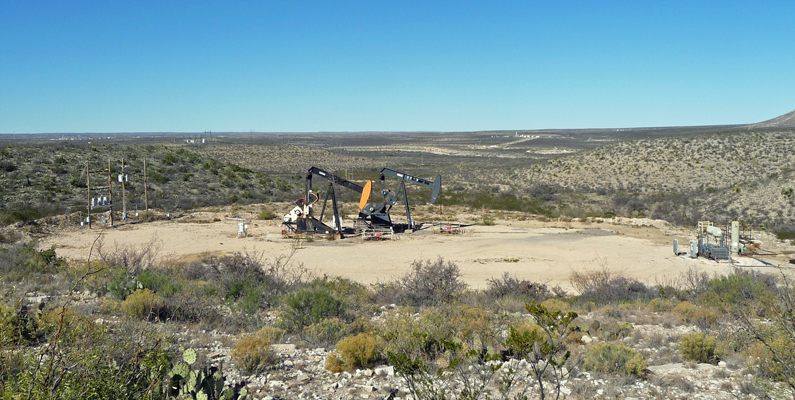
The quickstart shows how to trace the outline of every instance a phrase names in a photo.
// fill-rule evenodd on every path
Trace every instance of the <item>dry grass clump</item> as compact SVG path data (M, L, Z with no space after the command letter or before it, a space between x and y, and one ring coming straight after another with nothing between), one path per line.
M325 368L332 372L340 372L344 370L352 371L358 368L360 369L369 368L375 360L379 358L379 354L377 350L377 339L366 333L362 333L355 336L346 337L339 341L336 346L336 351L328 355L325 364Z
M231 358L242 372L249 375L256 374L263 372L276 363L279 358L271 349L271 343L265 337L256 336L245 336L238 341L231 353Z

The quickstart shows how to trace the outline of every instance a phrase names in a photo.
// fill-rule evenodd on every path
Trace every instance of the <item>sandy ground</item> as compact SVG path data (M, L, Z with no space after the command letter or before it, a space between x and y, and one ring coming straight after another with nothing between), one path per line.
M342 276L367 284L386 281L405 274L413 261L439 258L454 262L460 267L464 280L473 288L485 288L488 279L500 277L505 271L520 279L557 285L569 290L568 278L571 272L607 268L614 272L652 284L669 282L693 266L710 274L724 274L730 271L730 264L673 255L672 240L678 238L681 251L687 251L687 232L612 224L546 223L535 221L499 221L493 226L468 226L461 235L433 234L429 229L399 236L401 240L363 241L358 236L335 241L317 240L297 245L296 241L282 239L278 222L256 221L250 225L248 238L237 238L237 221L222 218L218 222L198 223L163 221L141 224L129 224L105 230L80 228L62 231L41 241L43 247L56 246L58 255L74 260L85 260L98 235L102 235L105 248L120 246L139 247L155 239L162 249L159 254L160 258L182 260L199 258L203 255L222 255L236 252L261 253L265 260L292 254L292 262L302 265L316 275ZM748 264L755 260L743 259Z

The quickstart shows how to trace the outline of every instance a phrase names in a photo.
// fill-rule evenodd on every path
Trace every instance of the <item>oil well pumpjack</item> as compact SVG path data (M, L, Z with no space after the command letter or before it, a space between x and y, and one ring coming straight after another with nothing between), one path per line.
M437 176L436 180L432 182L421 178L386 168L382 168L380 176L382 202L370 201L372 189L372 181L368 180L364 187L319 168L311 167L305 175L305 192L296 202L296 207L289 213L284 216L283 223L291 233L337 235L341 237L359 230L370 228L390 228L394 231L401 232L407 229L416 230L417 226L411 218L409 201L405 186L406 182L412 183L432 189L431 205L435 202L441 190L441 177ZM361 195L358 207L359 213L355 229L343 228L336 190L340 185ZM315 175L328 181L328 186L319 217L315 217L313 207L320 199L320 195L312 190L312 180ZM401 193L406 207L407 224L396 224L392 222L389 212L396 203ZM386 189L384 181L386 176L397 178L400 182L397 196L393 191ZM323 221L325 211L331 199L331 225Z

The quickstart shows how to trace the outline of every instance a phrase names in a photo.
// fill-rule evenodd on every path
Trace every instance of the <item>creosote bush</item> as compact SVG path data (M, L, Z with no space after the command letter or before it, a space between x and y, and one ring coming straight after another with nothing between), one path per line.
M285 308L281 320L283 324L289 331L296 332L300 332L306 327L320 322L329 318L338 318L344 321L349 320L348 305L345 301L333 295L329 290L322 288L316 289L302 289L286 296L284 300Z
M586 354L583 363L583 368L588 371L599 372L613 374L624 374L632 376L641 377L645 375L648 364L640 353L633 349L624 345L616 343L599 343L592 346Z
M719 359L716 353L716 338L712 336L701 333L690 333L682 336L678 342L680 352L683 359L699 363L716 363Z

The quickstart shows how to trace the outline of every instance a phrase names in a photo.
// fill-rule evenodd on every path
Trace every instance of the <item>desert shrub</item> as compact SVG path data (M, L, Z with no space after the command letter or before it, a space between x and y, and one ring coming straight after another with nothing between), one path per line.
M699 307L687 301L685 301L678 304L674 307L672 311L678 314L682 317L685 322L688 322L693 316Z
M35 242L13 245L6 248L0 247L0 273L8 282L17 282L25 279L29 279L37 274L51 274L57 272L58 268L65 263L56 256L54 247L45 250L37 251Z
M553 311L559 311L566 312L571 311L571 305L563 300L552 298L554 299L547 299L540 304L548 310Z
M697 308L688 322L692 322L693 323L702 330L707 331L715 327L718 323L718 321L721 316L717 310L711 307L706 306Z
M260 220L270 220L275 219L276 215L273 210L269 209L262 209L262 211L258 214L257 218Z
M106 245L101 238L97 245L96 249L100 259L111 267L123 268L133 274L136 274L145 269L155 264L158 255L162 248L162 243L155 238L146 243L137 247L130 245L121 245L116 243L111 247Z
M545 284L533 282L525 280L520 280L515 277L510 276L506 271L501 278L491 278L487 280L487 289L483 292L491 299L499 299L508 296L514 296L525 299L525 303L531 300L542 301L554 297L564 297L565 293L559 287L549 288Z
M347 325L344 322L337 318L329 318L303 328L303 338L310 343L316 346L327 348L334 346L341 339L346 336Z
M672 311L674 308L673 302L669 299L658 298L652 299L649 303L649 307L653 310L657 312Z
M338 318L329 318L303 328L302 338L314 346L328 348L332 347L344 337L366 332L371 330L369 322L366 318L359 318L348 324Z
M350 307L352 311L359 310L366 308L368 313L375 311L375 306L371 300L372 295L368 289L362 284L346 278L338 277L333 277L323 276L325 277L314 279L308 283L307 287L313 289L323 289L327 290L336 297L345 301Z
M11 345L21 344L32 341L35 335L35 320L22 313L17 313L14 309L3 304L0 304L0 348Z
M169 367L169 356L164 347L163 337L157 335L139 323L123 323L111 328L105 325L95 324L89 320L76 314L70 308L58 308L42 316L42 322L47 333L48 346L40 351L23 350L3 355L3 361L0 365L0 391L5 398L62 399L143 398L152 394L158 398ZM41 362L42 357L46 357L47 362Z
M580 293L579 300L582 302L592 301L598 304L608 304L626 301L649 300L657 297L657 291L639 281L621 276L613 276L611 272L606 269L599 271L572 272L569 279L572 284Z
M537 385L542 399L548 394L553 398L558 398L560 394L561 382L567 374L565 366L571 355L569 344L573 343L572 336L577 333L577 327L575 321L578 316L575 312L563 312L559 310L550 310L534 301L526 305L526 309L533 319L533 324L524 324L518 328L510 325L508 338L501 345L509 350L511 358L522 360L528 364L528 368L508 368L503 378L504 386L504 394L508 398L523 398L527 388L511 395L513 390L512 386L515 382L523 380L532 382L531 386Z
M707 282L708 290L701 294L700 302L715 305L729 311L747 310L759 316L764 316L765 309L757 307L760 302L769 301L777 291L777 279L770 275L752 272L743 272L737 271L733 274L715 278ZM757 308L750 311L748 307Z
M164 296L169 296L178 292L182 289L182 285L172 276L166 275L166 274L149 269L144 271L137 275L137 280L143 288L151 289L154 292Z
M121 311L129 316L140 319L159 319L165 311L165 304L163 298L148 289L139 289L128 296L121 304Z
M758 375L771 379L788 382L793 379L791 373L793 364L795 366L795 344L783 332L772 329L769 329L763 332L764 341L759 340L749 346L745 351L754 362L753 364Z
M497 316L478 307L472 307L461 305L425 309L416 317L408 313L401 313L390 316L378 330L378 334L382 340L386 351L396 354L405 354L414 359L432 360L437 356L446 352L449 343L454 342L460 344L462 351L476 350L481 351L499 346L501 332L504 328Z
M263 372L278 361L278 356L271 350L271 344L265 338L257 336L246 336L239 340L231 352L231 358L241 372L248 375L257 374Z
M454 263L449 261L445 262L441 257L436 260L414 261L411 266L411 271L402 278L401 282L405 290L401 297L402 301L415 306L429 306L453 303L462 293L466 289L466 284L460 280L461 275L459 267Z
M237 303L239 308L245 313L250 314L261 308L269 306L276 302L279 298L301 282L303 270L291 270L284 258L279 257L266 266L260 260L261 254L250 254L236 253L232 256L220 257L211 257L199 263L192 263L185 267L183 274L190 277L214 283L220 288L220 295L226 300Z
M678 342L680 353L683 359L700 363L713 363L717 362L719 357L716 354L716 338L712 336L701 333L690 333L682 336Z
M121 267L111 267L95 275L90 277L86 284L87 288L99 295L103 295L110 294L114 299L123 300L136 290L143 288L135 275L125 268Z
M336 372L343 370L353 371L358 368L360 369L369 368L378 357L377 346L377 342L375 338L366 333L362 333L355 336L348 336L339 341L336 345L336 352L332 352L327 358L326 367L329 371Z
M219 328L224 322L225 316L218 306L220 299L213 293L214 287L200 282L187 282L184 284L180 285L180 291L176 293L163 298L165 307L161 310L162 316L170 320L175 321L195 323L200 323L213 329Z
M591 347L586 354L583 361L583 368L587 371L608 373L609 374L624 374L639 377L644 377L648 364L640 353L633 349L621 344L613 343L598 343Z
M281 318L282 323L292 332L301 332L304 327L317 323L329 318L338 318L342 320L346 320L350 319L347 303L331 294L327 289L319 288L321 289L303 289L287 295L284 301L284 309Z
M269 343L273 344L277 343L281 343L284 336L285 331L277 327L269 326L265 326L257 331L256 336L260 337L264 339Z

